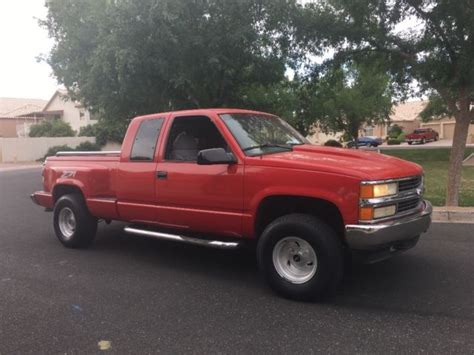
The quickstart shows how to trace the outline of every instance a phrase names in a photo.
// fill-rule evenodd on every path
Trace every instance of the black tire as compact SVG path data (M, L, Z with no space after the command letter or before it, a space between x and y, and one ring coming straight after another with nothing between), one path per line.
M424 138L422 139L421 140L421 144L425 144L426 142Z
M80 194L69 194L61 197L56 203L54 209L54 221L53 219L55 233L60 242L66 247L71 248L85 248L91 245L95 237L97 230L98 219L90 214L83 198ZM61 222L61 219L66 219L66 215L70 215L72 212L75 226L73 229L68 225L64 228L64 222ZM70 235L65 234L65 228L72 230ZM61 229L61 223L63 226Z
M304 214L291 214L280 217L267 226L259 239L257 247L257 258L260 270L272 289L279 294L287 298L306 301L320 300L325 296L334 292L342 278L344 267L344 256L342 244L338 236L334 230L316 217ZM310 245L316 254L316 271L310 279L301 283L295 283L281 275L275 266L273 254L277 253L278 247L275 249L279 241L289 237L296 237L302 239Z
M412 142L408 142L408 145L412 145Z

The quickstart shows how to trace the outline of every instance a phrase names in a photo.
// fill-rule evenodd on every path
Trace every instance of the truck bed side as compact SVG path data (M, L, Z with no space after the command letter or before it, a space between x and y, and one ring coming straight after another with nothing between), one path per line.
M118 218L116 206L116 177L117 167L120 159L118 155L114 154L113 155L97 156L75 156L53 157L48 158L45 164L43 175L43 186L45 194L50 196L50 202L48 207L52 208L56 200L65 193L76 192L81 192L91 213L97 217L107 219L113 219Z

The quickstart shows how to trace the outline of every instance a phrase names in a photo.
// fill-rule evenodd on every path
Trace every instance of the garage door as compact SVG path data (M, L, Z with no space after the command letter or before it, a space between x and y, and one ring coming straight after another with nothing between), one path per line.
M451 123L447 124L444 124L444 139L448 139L452 140L454 135L454 131L455 123Z

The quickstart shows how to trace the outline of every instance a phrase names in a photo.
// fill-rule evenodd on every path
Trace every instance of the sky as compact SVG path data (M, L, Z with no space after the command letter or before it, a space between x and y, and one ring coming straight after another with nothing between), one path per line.
M43 0L0 0L0 97L12 97L49 99L58 87L56 80L52 76L52 72L48 64L44 62L37 63L37 57L48 53L53 43L49 38L46 30L39 26L37 18L45 19L47 12Z

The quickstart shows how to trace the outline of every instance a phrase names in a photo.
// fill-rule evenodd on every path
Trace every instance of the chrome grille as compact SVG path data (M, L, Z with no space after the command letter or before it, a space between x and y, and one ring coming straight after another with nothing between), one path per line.
M421 199L417 197L415 198L414 198L398 202L397 205L397 213L401 213L417 208L421 200Z
M422 181L422 177L421 176L417 176L412 178L399 181L399 192L402 192L415 189L419 187L420 186Z

